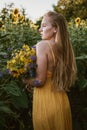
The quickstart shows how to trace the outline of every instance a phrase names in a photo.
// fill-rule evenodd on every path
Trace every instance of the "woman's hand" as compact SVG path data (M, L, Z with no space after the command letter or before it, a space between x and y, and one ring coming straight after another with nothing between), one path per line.
M28 91L32 89L34 87L42 87L44 83L44 82L41 81L41 80L33 78L34 79L23 79L23 83L27 85L25 86Z
M25 89L29 92L31 92L32 88L32 84L31 86L30 81L29 79L24 79L22 80L25 85Z

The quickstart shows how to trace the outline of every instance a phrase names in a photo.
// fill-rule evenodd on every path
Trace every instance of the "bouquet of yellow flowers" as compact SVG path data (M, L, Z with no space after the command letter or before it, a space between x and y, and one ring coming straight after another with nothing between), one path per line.
M12 54L12 58L8 61L7 62L7 68L9 71L11 75L12 73L12 76L17 78L19 77L30 78L35 77L36 71L36 53L35 48L31 47L28 47L30 46L24 44L20 50L14 50Z

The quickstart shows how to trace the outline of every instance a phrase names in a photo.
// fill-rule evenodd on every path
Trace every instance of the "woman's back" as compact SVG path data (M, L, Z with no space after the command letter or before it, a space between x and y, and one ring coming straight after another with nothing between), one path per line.
M53 42L45 40L43 42L42 40L39 44L39 46L41 46L42 49L43 47L44 46L45 49L44 49L42 53L44 53L45 54L47 59L46 58L47 62L47 70L51 72L53 71L55 64L56 61L55 56L55 52L56 48L55 50L56 46L55 41L54 42L52 41ZM40 44L45 44L43 45Z

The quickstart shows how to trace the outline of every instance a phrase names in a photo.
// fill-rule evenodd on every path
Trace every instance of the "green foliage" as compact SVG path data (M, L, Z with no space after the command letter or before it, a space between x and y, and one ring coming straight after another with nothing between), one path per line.
M87 129L87 99L86 101L87 93L87 23L86 19L85 21L80 18L75 18L77 19L72 19L68 24L69 32L71 40L74 50L76 58L77 68L77 80L75 84L71 89L70 94L69 92L69 97L71 106L73 122L73 129L76 130L78 129L79 130Z
M41 17L36 21L35 25L39 26L38 27L39 30L41 23L43 17Z
M80 17L83 19L86 19L87 17L87 1L85 0L59 0L56 6L55 4L53 7L55 11L61 13L65 16L68 21L73 18Z
M76 58L78 71L78 78L76 87L77 85L81 91L82 90L86 87L87 87L87 74L86 76L87 70L87 22L86 20L82 26L81 22L77 24L79 25L77 27L75 23L73 22L75 21L72 21L69 26L69 31L71 39L71 40L74 50Z
M23 8L22 11L13 8L13 4L7 6L1 10L0 19L0 129L3 130L17 129L22 130L26 129L28 130L31 126L32 128L31 124L28 123L27 126L24 124L26 124L25 119L28 122L30 122L31 114L28 113L31 113L32 96L32 92L30 93L28 93L24 90L25 86L22 81L23 80L14 78L10 75L9 74L7 68L6 69L7 61L11 58L11 54L13 50L18 49L24 44L31 46L35 45L40 39L40 36L37 30L38 27L31 21L25 16L25 12ZM23 19L19 19L21 15ZM29 118L26 119L26 117L27 117Z

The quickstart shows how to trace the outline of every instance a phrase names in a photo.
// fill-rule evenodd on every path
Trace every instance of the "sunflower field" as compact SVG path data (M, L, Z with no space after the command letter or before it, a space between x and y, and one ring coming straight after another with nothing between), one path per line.
M86 100L87 96L87 20L82 19L79 17L75 18L77 19L72 19L69 23L68 21L68 26L71 40L75 54L76 58L77 68L77 80L75 84L71 89L71 93L70 91L69 95L71 106L72 111L73 125L73 130L86 130L87 128L87 98Z
M19 49L25 44L31 46L31 47L37 43L40 39L40 36L37 30L38 26L37 26L30 20L26 17L24 9L19 10L18 8L14 8L13 5L9 5L7 6L1 10L0 17L0 130L28 130L33 129L32 126L31 115L32 97L32 91L31 93L27 93L23 88L24 88L24 86L19 79L15 78L14 78L10 75L9 75L7 67L7 62L11 59L11 55L14 50Z
M38 32L38 28L37 24L34 24L30 19L26 17L26 14L24 9L19 10L18 8L14 8L12 4L11 4L2 9L0 13L0 130L33 130L32 119L32 91L29 93L25 90L23 89L24 85L21 80L20 80L9 75L7 67L7 62L11 57L12 52L16 49L20 49L24 44L31 46L35 45L41 38ZM68 94L70 101L72 110L73 120L73 130L86 130L87 126L87 98L86 100L87 94L87 21L82 19L80 19L80 17L75 18L77 19L73 19L67 23L70 35L71 40L74 50L75 53L78 70L78 75L77 80L75 84L71 89L71 90Z

